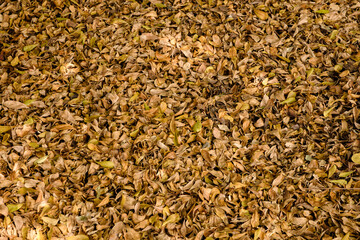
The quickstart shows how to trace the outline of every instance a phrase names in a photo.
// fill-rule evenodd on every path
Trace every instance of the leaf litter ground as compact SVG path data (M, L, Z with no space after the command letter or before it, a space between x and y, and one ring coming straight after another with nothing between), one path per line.
M339 1L285 1L177 0L111 1L89 0L17 1L4 0L0 4L0 239L66 239L71 240L104 239L334 239L342 240L358 239L360 215L359 197L360 185L360 123L359 119L360 77L359 71L360 55L360 4L357 0Z

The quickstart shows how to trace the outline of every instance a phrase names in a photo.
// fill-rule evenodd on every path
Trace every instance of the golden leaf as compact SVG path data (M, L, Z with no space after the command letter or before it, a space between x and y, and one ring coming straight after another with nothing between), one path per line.
M175 214L170 215L163 223L162 226L165 226L169 223L175 223L179 221L180 219L179 213L178 215L177 213Z
M11 211L11 213L16 211L20 209L23 205L23 203L18 203L20 204L8 204L7 207L9 211L10 213Z
M355 153L357 154L353 154L353 156L351 158L352 161L357 164L360 164L360 153Z
M338 179L340 180L331 180L330 182L340 185L345 186L347 183L347 181L343 179Z
M98 164L104 168L114 168L114 163L111 161L103 161L101 162L97 162Z
M0 126L0 134L8 131L11 130L12 127L8 126Z
M48 156L46 155L42 157L36 160L35 160L34 164L40 164L44 162L48 159Z
M198 120L193 126L193 131L196 133L201 131L202 127L201 121Z
M54 226L58 223L59 219L49 218L51 217L45 217L45 216L41 218L45 223L52 225L54 225Z
M333 174L337 171L337 169L336 165L332 165L332 166L329 170L328 174L328 178L332 178L330 177L334 175Z
M28 45L23 48L24 51L27 52L31 51L38 46L38 44L34 44L32 45Z
M89 240L89 237L85 235L77 235L75 236L71 236L66 238L66 240Z
M296 102L296 98L295 97L291 97L281 102L281 104L290 104Z
M17 56L10 62L11 66L13 66L13 67L19 64L19 59Z
M268 19L268 15L267 13L263 11L258 9L254 9L254 12L259 19L264 20L264 21Z

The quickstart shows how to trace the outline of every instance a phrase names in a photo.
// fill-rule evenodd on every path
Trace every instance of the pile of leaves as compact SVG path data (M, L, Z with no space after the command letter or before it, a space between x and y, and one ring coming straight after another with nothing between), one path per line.
M356 0L292 1L186 0L52 0L17 1L3 0L0 6L0 239L66 239L70 240L105 239L197 239L307 239L342 240L357 239L360 233L360 123L359 116L360 94L360 3Z

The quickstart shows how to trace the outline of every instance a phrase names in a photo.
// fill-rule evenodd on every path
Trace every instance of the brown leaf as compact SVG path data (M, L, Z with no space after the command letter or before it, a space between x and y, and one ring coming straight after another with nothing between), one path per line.
M157 40L158 38L157 36L151 33L144 33L140 36L140 40L144 42L149 41Z
M9 100L10 101L5 101L3 104L4 106L8 108L17 110L22 109L28 108L28 106L23 103L17 101L13 101Z
M208 151L204 149L203 149L200 151L203 158L207 161L212 161L210 155Z
M272 186L277 186L281 184L285 177L284 174L281 174L275 178L272 183Z
M264 21L268 19L268 15L267 13L263 11L258 9L254 9L254 12L259 19L264 20Z
M126 231L124 235L125 240L136 240L141 239L141 237L140 233L135 230L132 228L128 227L127 229L126 227Z

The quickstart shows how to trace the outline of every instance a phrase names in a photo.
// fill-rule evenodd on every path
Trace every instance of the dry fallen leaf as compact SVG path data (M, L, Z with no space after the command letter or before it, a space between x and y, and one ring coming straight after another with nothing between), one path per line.
M9 100L10 101L5 101L3 104L4 106L8 108L17 110L27 108L29 107L25 104L17 101L13 101Z
M254 9L254 12L258 18L262 20L266 20L268 19L268 15L267 13L263 11L258 9Z
M357 164L360 164L360 153L355 153L357 154L353 154L351 158L352 161Z
M71 236L66 238L66 240L89 240L89 237L85 235L83 235L79 234L81 235Z

